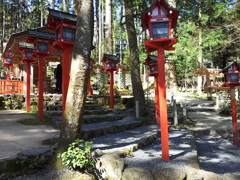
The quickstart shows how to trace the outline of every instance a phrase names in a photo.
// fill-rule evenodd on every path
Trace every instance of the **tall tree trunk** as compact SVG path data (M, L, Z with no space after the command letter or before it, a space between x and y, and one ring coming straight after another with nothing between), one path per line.
M70 143L74 141L75 139L80 138L83 113L85 104L87 89L87 81L89 77L89 72L88 68L91 51L92 47L93 27L93 4L92 0L75 0L75 12L77 12L77 26L76 37L72 57L69 88L67 96L66 107L64 113L64 117L61 132L59 144L59 149L60 151L64 148Z
M113 47L112 32L112 0L106 0L106 50L107 54L113 54Z
M4 52L3 51L3 46L4 32L4 12L3 1L0 1L0 28L1 26L0 33L0 53Z
M52 4L51 8L54 9L55 9L55 0L52 0Z
M102 63L101 62L103 55L102 50L104 46L103 45L103 25L102 21L103 23L102 18L103 20L102 16L103 8L102 2L99 2L99 52L98 63Z
M203 57L202 42L202 25L201 21L202 13L202 1L200 0L199 4L198 19L199 23L198 21L198 62L200 65L201 67L203 64ZM197 91L200 96L202 93L202 87L203 79L200 75L198 78Z
M19 13L18 18L19 16L18 21L18 30L19 32L23 31L23 21L22 17L23 9L22 5L23 1L21 0L19 0Z
M145 100L144 93L140 76L140 71L139 66L140 62L139 59L137 41L137 37L135 28L134 19L132 11L133 6L132 5L132 1L126 0L124 0L125 5L125 9L126 25L128 37L130 52L130 58L131 56L130 63L130 68L131 78L133 89L134 100L139 102L140 114L142 116L146 115L147 113L145 102Z

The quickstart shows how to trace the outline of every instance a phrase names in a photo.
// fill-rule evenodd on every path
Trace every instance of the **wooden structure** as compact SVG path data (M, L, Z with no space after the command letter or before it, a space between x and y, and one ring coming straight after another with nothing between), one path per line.
M211 92L214 90L224 90L229 91L230 89L229 87L225 87L223 86L223 82L217 80L217 78L220 79L218 78L222 79L224 76L222 72L221 74L222 69L205 68L204 66L199 63L198 62L198 66L194 73L193 73L188 76L199 76L206 77L206 87L204 87L204 89L207 93L207 97L210 101L212 99ZM214 80L211 80L211 78L214 78Z
M114 82L114 76L113 72L117 70L117 67L116 66L120 61L118 57L113 55L105 54L104 55L102 61L105 66L105 70L103 71L108 72L110 72L110 108L113 109L114 109L114 92L113 88Z
M160 115L161 136L162 150L162 160L169 160L169 153L168 130L168 119L167 115L166 92L165 69L165 59L164 50L172 50L176 49L172 46L178 41L172 35L172 29L176 27L179 11L169 6L169 4L164 0L155 0L150 8L141 15L142 20L142 24L143 30L149 29L150 39L144 42L144 45L148 48L146 52L158 51L158 75L157 75L159 98L158 106Z
M28 31L22 31L24 32L19 32L11 35L9 40L4 51L4 53L10 48L13 52L15 56L13 60L13 65L12 69L13 77L19 79L21 79L26 82L27 76L27 63L22 63L20 62L24 59L22 51L19 51L19 42L26 42L28 38ZM32 80L31 85L31 90L30 88L31 93L35 93L34 89L37 89L38 85L38 69L39 67L37 63L31 63L31 67L32 71L30 79ZM61 58L62 52L61 50L56 50L50 49L49 53L50 51L51 56L45 58L45 68L51 62L61 62ZM53 33L55 32L51 30L44 27L39 28L33 29L34 30L44 32L48 32ZM45 82L46 80L46 75L47 77L46 70L44 76ZM48 93L50 92L49 89L45 89L44 91ZM37 62L39 58L37 57L35 58L36 62ZM26 87L24 87L24 92L26 92Z
M0 80L0 94L23 94L23 86L24 82L23 81L13 80Z

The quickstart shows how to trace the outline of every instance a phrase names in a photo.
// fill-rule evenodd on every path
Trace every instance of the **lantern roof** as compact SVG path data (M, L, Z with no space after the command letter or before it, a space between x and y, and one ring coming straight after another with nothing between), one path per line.
M148 25L149 17L148 13L151 12L151 13L153 12L155 8L159 7L160 8L162 7L166 12L166 14L168 17L169 15L171 19L172 17L172 28L176 28L174 27L176 26L179 13L179 10L175 9L177 8L170 7L170 5L164 0L155 0L155 1L151 6L151 7L146 10L141 14L142 24L143 30L149 29ZM169 12L172 11L171 16L170 15ZM156 18L156 15L155 16Z
M236 70L240 71L240 64L239 64L235 61L233 62L222 70L223 73L225 73L229 70ZM232 69L233 68L235 69Z
M32 43L28 43L23 41L19 41L19 48L26 49L34 49L34 44Z
M150 64L151 61L158 62L158 56L152 55L148 55L146 59L144 64L146 65Z
M56 34L47 32L32 30L28 30L28 35L33 38L37 38L49 40L55 41L55 35Z
M109 61L115 61L119 62L120 61L118 56L114 55L104 54L102 61L104 62Z
M51 9L47 9L49 10L49 14L51 17L52 18L58 19L64 21L75 22L77 21L77 17L76 15L64 12Z

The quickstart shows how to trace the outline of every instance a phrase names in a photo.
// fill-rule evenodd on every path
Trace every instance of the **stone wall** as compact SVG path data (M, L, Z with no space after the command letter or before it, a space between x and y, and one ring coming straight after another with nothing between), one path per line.
M8 110L17 109L24 110L26 109L25 100L25 95L11 94L1 94L0 97L0 110ZM44 94L44 111L51 111L62 110L62 94ZM87 102L91 101L93 101L89 103L94 103L99 104L104 106L109 104L109 96L90 95L92 96L87 96L88 98ZM30 106L31 112L36 112L38 109L38 95L34 94L31 95ZM115 104L121 103L121 96L115 96Z
M1 95L0 96L0 110L1 110L20 109L25 110L25 95L11 94L3 94ZM61 110L62 108L62 95L60 94L45 94L44 97L44 110L50 111L48 110ZM37 111L38 99L38 95L31 95L31 111Z

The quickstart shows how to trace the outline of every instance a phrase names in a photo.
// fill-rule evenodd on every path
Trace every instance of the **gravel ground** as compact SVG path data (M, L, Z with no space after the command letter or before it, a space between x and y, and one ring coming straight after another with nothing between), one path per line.
M163 161L161 157L161 143L159 139L157 140L151 145L143 149L137 151L133 153L134 154L130 157L125 158L127 167L140 167L150 169L158 169L170 167L179 169L184 168L190 168L189 164L194 165L198 164L197 163L197 155L195 149L195 142L194 140L192 131L188 130L175 130L177 131L173 131L169 132L169 147L170 161Z
M196 139L198 152L200 164L200 168L204 170L213 172L219 174L230 173L238 175L240 175L240 146L235 146L230 142L221 138L219 135L209 135L201 134L196 137Z

